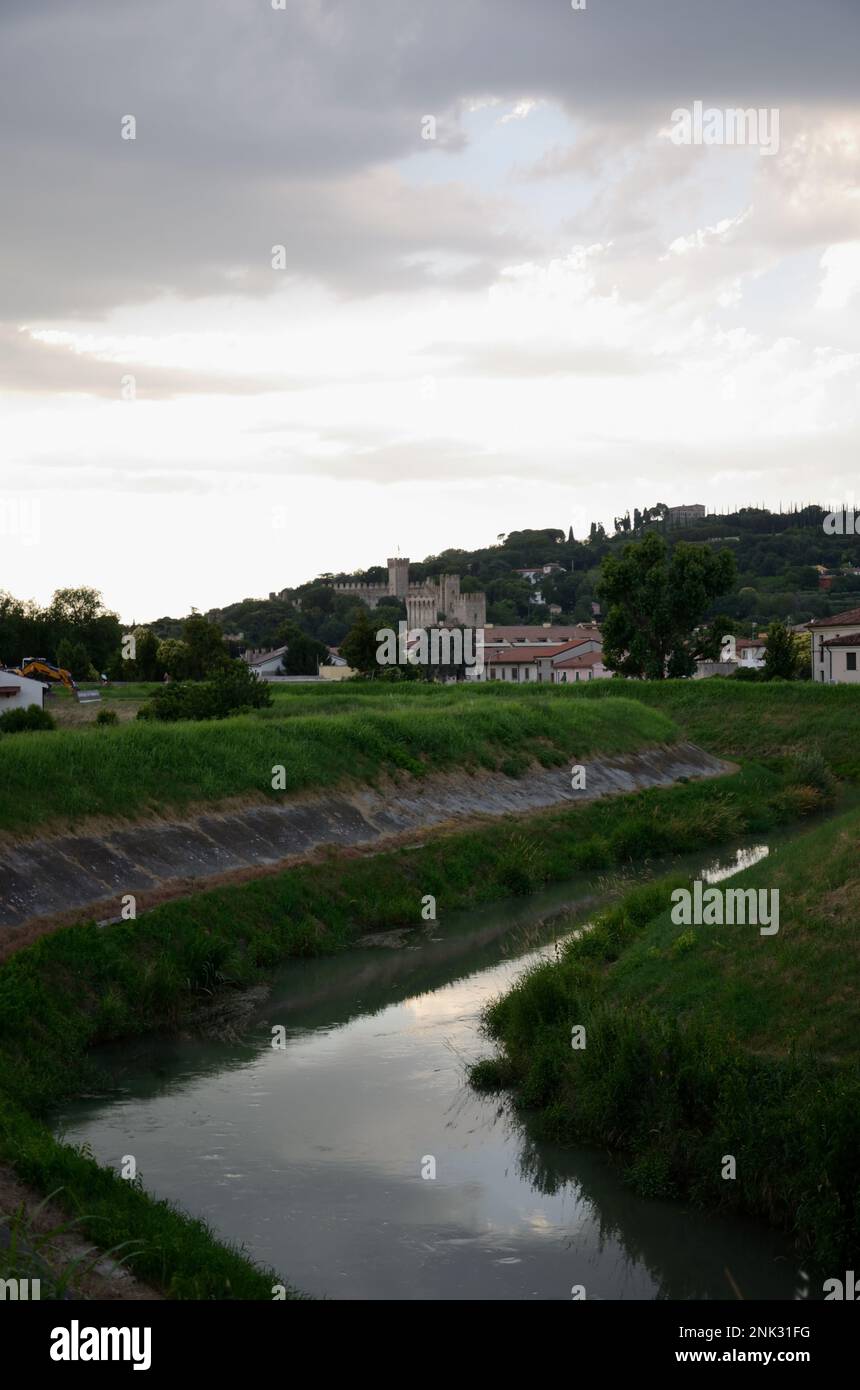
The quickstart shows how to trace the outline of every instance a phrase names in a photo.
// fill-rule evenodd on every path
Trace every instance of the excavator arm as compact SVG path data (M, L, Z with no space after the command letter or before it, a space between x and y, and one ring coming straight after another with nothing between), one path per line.
M18 668L13 668L14 674L24 677L36 677L43 676L52 681L60 681L71 691L77 695L78 688L76 683L67 669L59 667L42 658L25 657Z

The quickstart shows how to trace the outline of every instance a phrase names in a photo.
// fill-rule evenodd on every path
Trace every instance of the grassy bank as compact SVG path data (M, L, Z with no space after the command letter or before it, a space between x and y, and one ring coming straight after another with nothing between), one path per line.
M278 708L222 721L167 725L137 724L105 729L10 735L0 739L0 833L33 834L66 827L87 816L134 818L154 813L179 812L194 804L214 804L245 795L281 796L271 788L274 766L285 767L285 792L328 787L354 779L371 782L386 774L409 773L418 776L437 770L499 770L518 776L534 759L546 766L560 765L573 756L621 754L674 739L677 732L667 716L631 700L601 704L565 702L467 700L462 697L438 707L375 709L278 717Z
M101 930L93 923L60 931L13 955L0 969L0 1159L11 1162L22 1178L44 1192L62 1188L61 1200L82 1222L82 1231L105 1246L137 1241L130 1265L139 1277L179 1298L268 1297L273 1278L219 1245L199 1222L193 1222L53 1138L43 1121L52 1105L98 1083L88 1054L98 1044L175 1026L213 990L253 985L288 957L340 952L367 930L420 925L421 898L433 893L440 913L529 891L584 869L611 868L658 853L690 851L775 827L825 804L823 797L804 785L802 767L779 774L751 767L719 784L692 783L536 815L526 825L509 817L490 827L440 837L421 847L356 858L331 853L326 860L239 887L222 888L158 907L139 919Z
M662 682L601 680L565 686L529 685L495 682L457 686L350 684L325 689L297 685L274 687L277 715L365 710L445 709L475 702L534 702L551 706L636 699L670 718L687 737L710 751L732 759L760 761L778 757L796 746L818 747L839 775L860 781L860 748L854 731L860 714L860 686L828 686L806 682L754 684L716 678L702 681L668 681Z
M595 1142L624 1153L630 1181L643 1195L680 1196L714 1207L758 1214L791 1233L801 1253L835 1272L855 1256L860 1235L860 1189L857 1165L860 1137L860 962L857 950L860 811L854 810L791 841L791 846L731 881L731 887L780 889L780 931L763 938L755 926L681 926L671 923L670 895L679 880L646 884L601 916L592 932L568 945L559 961L534 968L487 1012L487 1030L502 1047L500 1057L477 1065L472 1080L484 1088L511 1087L541 1134L562 1143ZM735 1180L721 1176L725 1154L738 1161ZM572 1048L572 1026L585 1027L586 1047Z

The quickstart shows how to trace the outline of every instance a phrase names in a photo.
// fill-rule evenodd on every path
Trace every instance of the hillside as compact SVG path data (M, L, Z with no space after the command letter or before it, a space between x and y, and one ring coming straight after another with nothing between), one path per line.
M798 622L860 605L860 575L841 572L860 567L860 535L828 535L824 529L825 508L811 505L785 514L750 507L723 515L708 516L681 527L668 524L667 518L644 520L649 511L615 519L615 530L608 534L600 523L592 523L588 537L573 538L569 529L522 530L509 533L493 545L471 550L448 549L410 565L410 579L420 581L447 571L461 575L464 589L484 589L488 598L488 621L497 624L592 621L602 558L652 529L662 533L671 547L679 541L726 547L734 553L738 572L734 591L716 604L710 616L723 615L742 636L778 617ZM381 582L387 571L377 566L361 572L323 575L274 597L246 599L206 614L229 634L241 633L250 646L274 646L282 623L293 620L313 637L335 646L347 632L358 601L330 590L330 581ZM182 619L164 617L151 625L159 636L179 636ZM518 571L549 564L562 567L533 584ZM406 615L403 607L392 600L384 609L385 623ZM832 572L830 589L820 588L818 565Z

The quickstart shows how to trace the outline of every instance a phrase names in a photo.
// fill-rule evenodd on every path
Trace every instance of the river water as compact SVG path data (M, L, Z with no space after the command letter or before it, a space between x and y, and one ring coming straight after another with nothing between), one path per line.
M149 1193L173 1200L305 1292L338 1299L570 1299L573 1286L583 1286L588 1299L717 1298L788 1299L805 1296L808 1282L782 1237L750 1221L713 1217L677 1204L636 1198L603 1153L534 1142L504 1098L477 1096L465 1082L465 1065L491 1050L478 1031L481 1009L534 961L553 955L556 942L587 920L607 885L585 876L533 897L449 917L390 945L364 945L336 958L289 962L234 1040L160 1038L122 1045L99 1054L111 1077L104 1095L67 1105L56 1129L72 1142L89 1144L98 1161L117 1167L131 1155ZM724 878L768 851L749 844L724 856L674 861L680 868Z

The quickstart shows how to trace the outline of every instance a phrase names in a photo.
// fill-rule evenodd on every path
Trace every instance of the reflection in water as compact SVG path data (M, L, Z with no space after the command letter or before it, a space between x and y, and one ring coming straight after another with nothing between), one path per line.
M364 947L330 960L292 962L236 1041L149 1039L102 1054L112 1080L108 1096L70 1105L60 1119L66 1135L114 1166L133 1153L147 1190L178 1202L307 1292L339 1298L434 1299L569 1299L572 1285L583 1284L591 1299L732 1298L727 1269L745 1298L793 1298L800 1292L802 1279L780 1236L746 1222L711 1218L676 1205L636 1198L601 1154L538 1143L514 1117L507 1101L475 1095L465 1083L465 1065L487 1051L479 1030L480 1010L528 965L552 955L559 940L584 923L613 885L583 878L533 898L458 915L412 935L401 949ZM768 852L756 845L731 860L730 873ZM272 1029L286 1028L286 1048L272 1048ZM723 861L706 867L710 882L726 875ZM681 865L704 875L702 858Z

